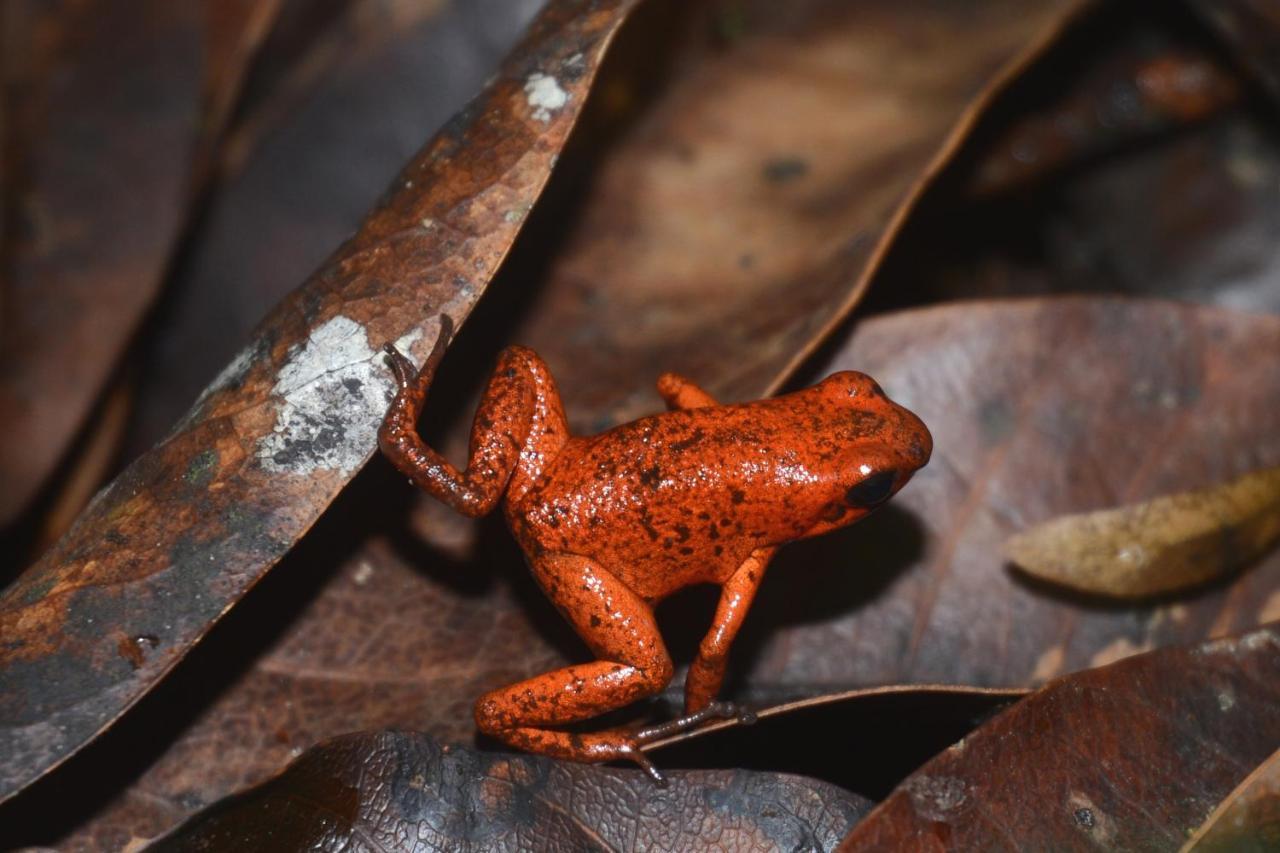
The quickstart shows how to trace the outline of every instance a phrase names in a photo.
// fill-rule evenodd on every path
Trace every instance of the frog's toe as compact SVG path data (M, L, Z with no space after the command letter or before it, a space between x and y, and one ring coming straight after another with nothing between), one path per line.
M392 343L386 343L383 348L387 364L392 370L400 388L404 389L411 385L417 371L413 363Z
M666 778L642 750L638 743L629 742L619 750L622 757L635 763L645 772L658 787L667 787L668 783Z

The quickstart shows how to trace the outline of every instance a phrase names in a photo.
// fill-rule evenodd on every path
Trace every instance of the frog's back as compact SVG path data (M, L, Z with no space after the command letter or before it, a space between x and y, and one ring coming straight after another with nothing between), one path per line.
M831 432L820 422L825 415L820 406L791 395L786 398L662 413L625 424L595 436L573 439L547 471L547 477L531 503L520 510L541 547L591 556L642 594L653 598L694 582L721 582L757 547L797 538L810 526L812 516L841 494L840 482L823 482L822 466L813 464L825 451L820 447L798 446L797 436L820 437Z

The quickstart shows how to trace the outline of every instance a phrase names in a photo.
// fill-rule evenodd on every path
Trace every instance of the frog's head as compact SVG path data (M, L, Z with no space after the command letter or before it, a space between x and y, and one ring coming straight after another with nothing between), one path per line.
M835 460L835 468L830 472L843 490L837 499L824 509L821 521L805 535L815 535L853 523L890 499L928 461L932 451L932 438L927 427L915 414L889 399L871 377L855 371L842 371L826 378L813 389L820 394L826 437L823 441L826 458Z

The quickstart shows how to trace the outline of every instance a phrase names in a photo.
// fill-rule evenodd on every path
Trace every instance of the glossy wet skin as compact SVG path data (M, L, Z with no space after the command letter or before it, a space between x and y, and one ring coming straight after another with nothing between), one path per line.
M721 406L689 381L668 373L659 378L659 391L672 409L590 437L570 436L551 373L535 353L517 346L504 351L476 414L467 469L459 472L421 442L414 426L451 329L445 317L441 338L420 374L398 353L388 350L401 387L380 432L380 445L389 459L413 481L465 515L484 515L505 497L505 515L541 586L599 659L591 663L567 667L486 694L476 705L477 724L488 734L522 749L582 761L630 758L661 779L640 750L645 743L715 717L745 715L738 707L714 701L724 676L728 651L777 546L854 523L894 494L929 459L930 433L916 416L889 400L869 376L840 372L809 388L768 400ZM673 667L653 620L652 603L696 583L715 583L723 588L717 612L686 680L686 717L648 730L573 734L555 728L610 711L663 690Z

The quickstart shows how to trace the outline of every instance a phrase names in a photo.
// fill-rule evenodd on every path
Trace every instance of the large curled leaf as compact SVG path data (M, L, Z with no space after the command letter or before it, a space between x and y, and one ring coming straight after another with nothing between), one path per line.
M431 318L442 312L464 319L511 245L525 213L536 199L581 106L593 72L631 3L563 3L549 7L485 92L417 155L361 228L309 281L263 320L254 339L221 375L172 434L101 493L65 538L5 592L0 611L0 794L11 794L82 746L148 689L308 528L374 449L376 426L393 384L376 350L384 341L397 341L421 357L435 328Z
M253 790L217 804L146 849L154 851L234 850L242 851L375 849L384 851L525 850L653 850L724 849L829 850L870 807L869 801L828 784L779 774L735 771L674 771L663 789L629 771L561 762L525 755L482 754L460 747L441 747L426 736L406 733L352 734L316 746L277 777Z
M1280 745L1280 626L1273 624L1243 635L1215 640L1193 648L1167 648L1051 682L920 768L858 825L841 846L841 851L904 850L1175 850L1207 818L1219 801Z

